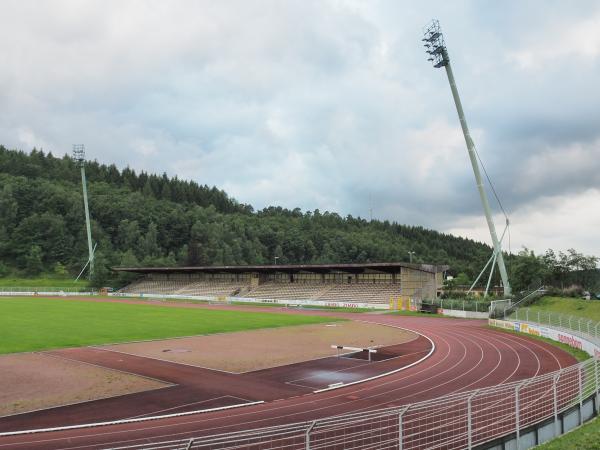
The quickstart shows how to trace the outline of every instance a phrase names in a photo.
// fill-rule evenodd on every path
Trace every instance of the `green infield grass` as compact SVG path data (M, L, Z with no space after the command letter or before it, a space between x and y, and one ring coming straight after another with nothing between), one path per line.
M309 316L269 313L196 309L134 304L55 299L20 297L0 297L0 353L10 353L69 347L165 338L297 325L312 324L330 322L337 319L315 316Z

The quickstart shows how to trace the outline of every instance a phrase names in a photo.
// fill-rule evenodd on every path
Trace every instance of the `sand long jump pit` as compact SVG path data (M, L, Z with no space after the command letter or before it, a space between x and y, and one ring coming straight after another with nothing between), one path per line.
M0 417L53 407L162 388L171 384L123 372L39 353L18 353L0 356Z
M295 326L189 337L103 346L99 348L145 357L233 373L243 373L303 362L337 355L338 350L332 349L331 345L366 348L374 348L410 342L418 338L416 333L394 327L355 321L345 321L323 324Z

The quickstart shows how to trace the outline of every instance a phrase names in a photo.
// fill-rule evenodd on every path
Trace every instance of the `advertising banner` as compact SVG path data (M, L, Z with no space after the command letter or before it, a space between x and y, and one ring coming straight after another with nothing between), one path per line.
M489 324L496 327L512 330L519 332L551 339L577 349L582 350L593 356L600 357L600 347L592 341L573 334L565 330L560 330L537 324L531 323L507 321L502 320L490 319Z

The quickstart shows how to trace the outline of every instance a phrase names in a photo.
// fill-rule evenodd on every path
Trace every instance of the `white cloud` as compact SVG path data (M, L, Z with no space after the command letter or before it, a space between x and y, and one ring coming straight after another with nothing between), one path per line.
M600 189L590 189L573 195L544 197L539 199L511 213L510 242L513 253L517 253L523 245L539 253L543 253L546 249L551 248L556 251L574 248L586 254L600 255L600 241L592 238L600 227L600 210L597 206L600 202ZM480 216L464 219L446 230L451 233L476 239L480 241L490 243L489 231L482 212ZM503 216L497 215L495 219L498 236L502 233L504 221ZM504 242L503 249L508 250L508 235Z
M475 141L509 208L520 212L515 218L521 225L536 221L535 209L526 209L549 196L576 196L600 184L599 134L600 96L597 92L600 10L594 2L546 6L534 0L498 7L473 1L416 5L348 0L249 1L71 0L5 0L0 15L0 103L0 144L20 148L41 147L56 154L69 153L72 143L84 143L89 157L108 163L187 178L224 189L239 200L259 208L273 204L366 216L372 206L375 217L480 236L483 223L471 168L445 76L428 65L420 44L421 26L435 14L441 17ZM576 239L561 232L563 248L580 241L590 247L600 240L586 227ZM497 55L503 55L526 70L517 70ZM528 70L552 64L552 70ZM560 229L553 222L548 230Z
M557 26L549 27L532 26L531 33L535 36L535 40L507 53L507 61L516 63L523 70L542 70L547 68L549 64L559 64L569 57L576 57L580 63L592 62L600 56L600 10L591 10L587 17L574 23L565 23L564 21Z

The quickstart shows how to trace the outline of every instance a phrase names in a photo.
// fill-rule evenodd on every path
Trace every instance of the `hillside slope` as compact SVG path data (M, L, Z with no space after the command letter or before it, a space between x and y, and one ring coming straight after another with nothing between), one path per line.
M491 253L491 248L481 243L421 228L382 221L371 221L327 212L291 210L273 206L256 212L248 205L240 204L219 189L165 176L151 175L91 162L86 165L94 240L98 242L96 283L105 283L110 265L134 265L259 264L272 262L277 255L280 263L313 263L391 261L407 261L409 251L416 252L416 261L450 265L454 273L465 272L471 277L481 268ZM9 150L0 146L0 275L16 271L32 275L48 270L78 272L87 258L83 205L78 166L67 156L60 158L35 150L30 153Z

